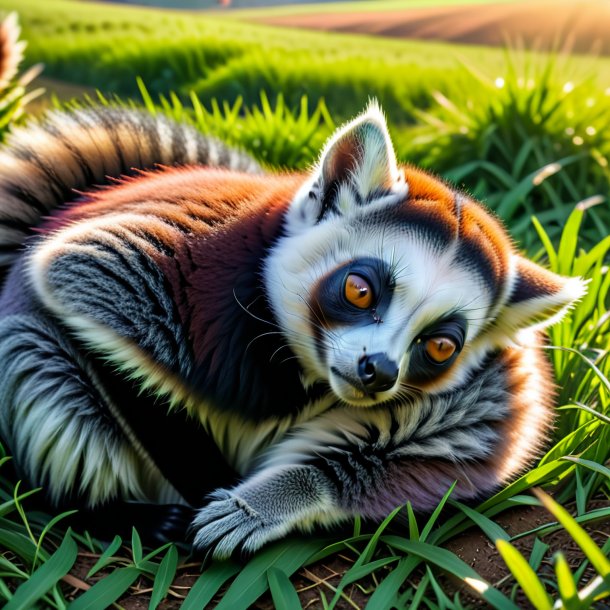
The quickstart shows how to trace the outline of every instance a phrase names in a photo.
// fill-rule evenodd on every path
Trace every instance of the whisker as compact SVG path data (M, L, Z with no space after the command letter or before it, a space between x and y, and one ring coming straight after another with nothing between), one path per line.
M254 314L246 307L241 303L236 294L235 289L233 289L233 295L235 300L242 310L255 319L265 324L268 324L276 327L277 328L281 328L277 323L269 321L259 317ZM252 305L257 301L255 300L249 305ZM256 299L261 298L260 296Z
M277 353L283 349L291 347L287 344L283 344L274 351L271 355L269 359L270 364L272 362L274 357ZM282 363L292 358L293 357L290 357L283 361L282 362ZM296 354L294 357L296 358Z
M260 339L267 336L274 335L280 335L284 334L280 331L269 331L271 332L262 333L253 338L247 345L245 350L244 353L247 353L252 344L259 339Z

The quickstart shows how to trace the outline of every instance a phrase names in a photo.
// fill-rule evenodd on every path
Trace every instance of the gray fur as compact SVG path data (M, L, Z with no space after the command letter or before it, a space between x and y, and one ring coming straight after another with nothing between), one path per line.
M67 251L51 261L46 271L45 292L57 305L65 316L78 316L95 322L136 346L169 371L186 376L190 373L191 356L184 330L180 323L177 309L158 268L144 250L143 245L150 247L149 243L123 226L115 225L101 228L91 237L85 241L76 241L66 245Z

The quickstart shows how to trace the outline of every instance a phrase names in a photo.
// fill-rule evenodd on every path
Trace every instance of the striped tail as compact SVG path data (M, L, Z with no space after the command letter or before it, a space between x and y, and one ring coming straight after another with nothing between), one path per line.
M81 191L97 185L107 184L109 180L160 164L165 165L197 164L221 167L253 173L261 172L257 163L245 154L231 149L213 138L203 135L191 126L177 123L161 115L155 115L135 109L101 107L75 110L70 112L53 111L41 123L33 123L15 130L0 149L0 267L10 264L18 254L22 244L44 217L52 210L76 198L75 189Z

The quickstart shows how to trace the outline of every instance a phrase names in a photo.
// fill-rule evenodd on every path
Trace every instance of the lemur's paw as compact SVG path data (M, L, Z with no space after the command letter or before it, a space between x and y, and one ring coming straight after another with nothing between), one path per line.
M198 551L202 551L212 555L216 559L224 559L236 552L249 554L257 550L267 542L281 536L286 530L279 521L265 519L242 499L226 490L218 490L212 496L213 500L198 512L193 522L192 527L195 533L193 545Z

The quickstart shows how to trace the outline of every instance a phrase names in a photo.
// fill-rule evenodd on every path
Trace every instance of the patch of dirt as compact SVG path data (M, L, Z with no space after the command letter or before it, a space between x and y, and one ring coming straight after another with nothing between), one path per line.
M527 47L542 50L558 49L581 53L592 52L610 56L610 3L606 0L536 0L506 3L419 8L372 12L354 12L252 17L251 20L272 25L403 38L444 41L457 43L502 46L522 41Z

